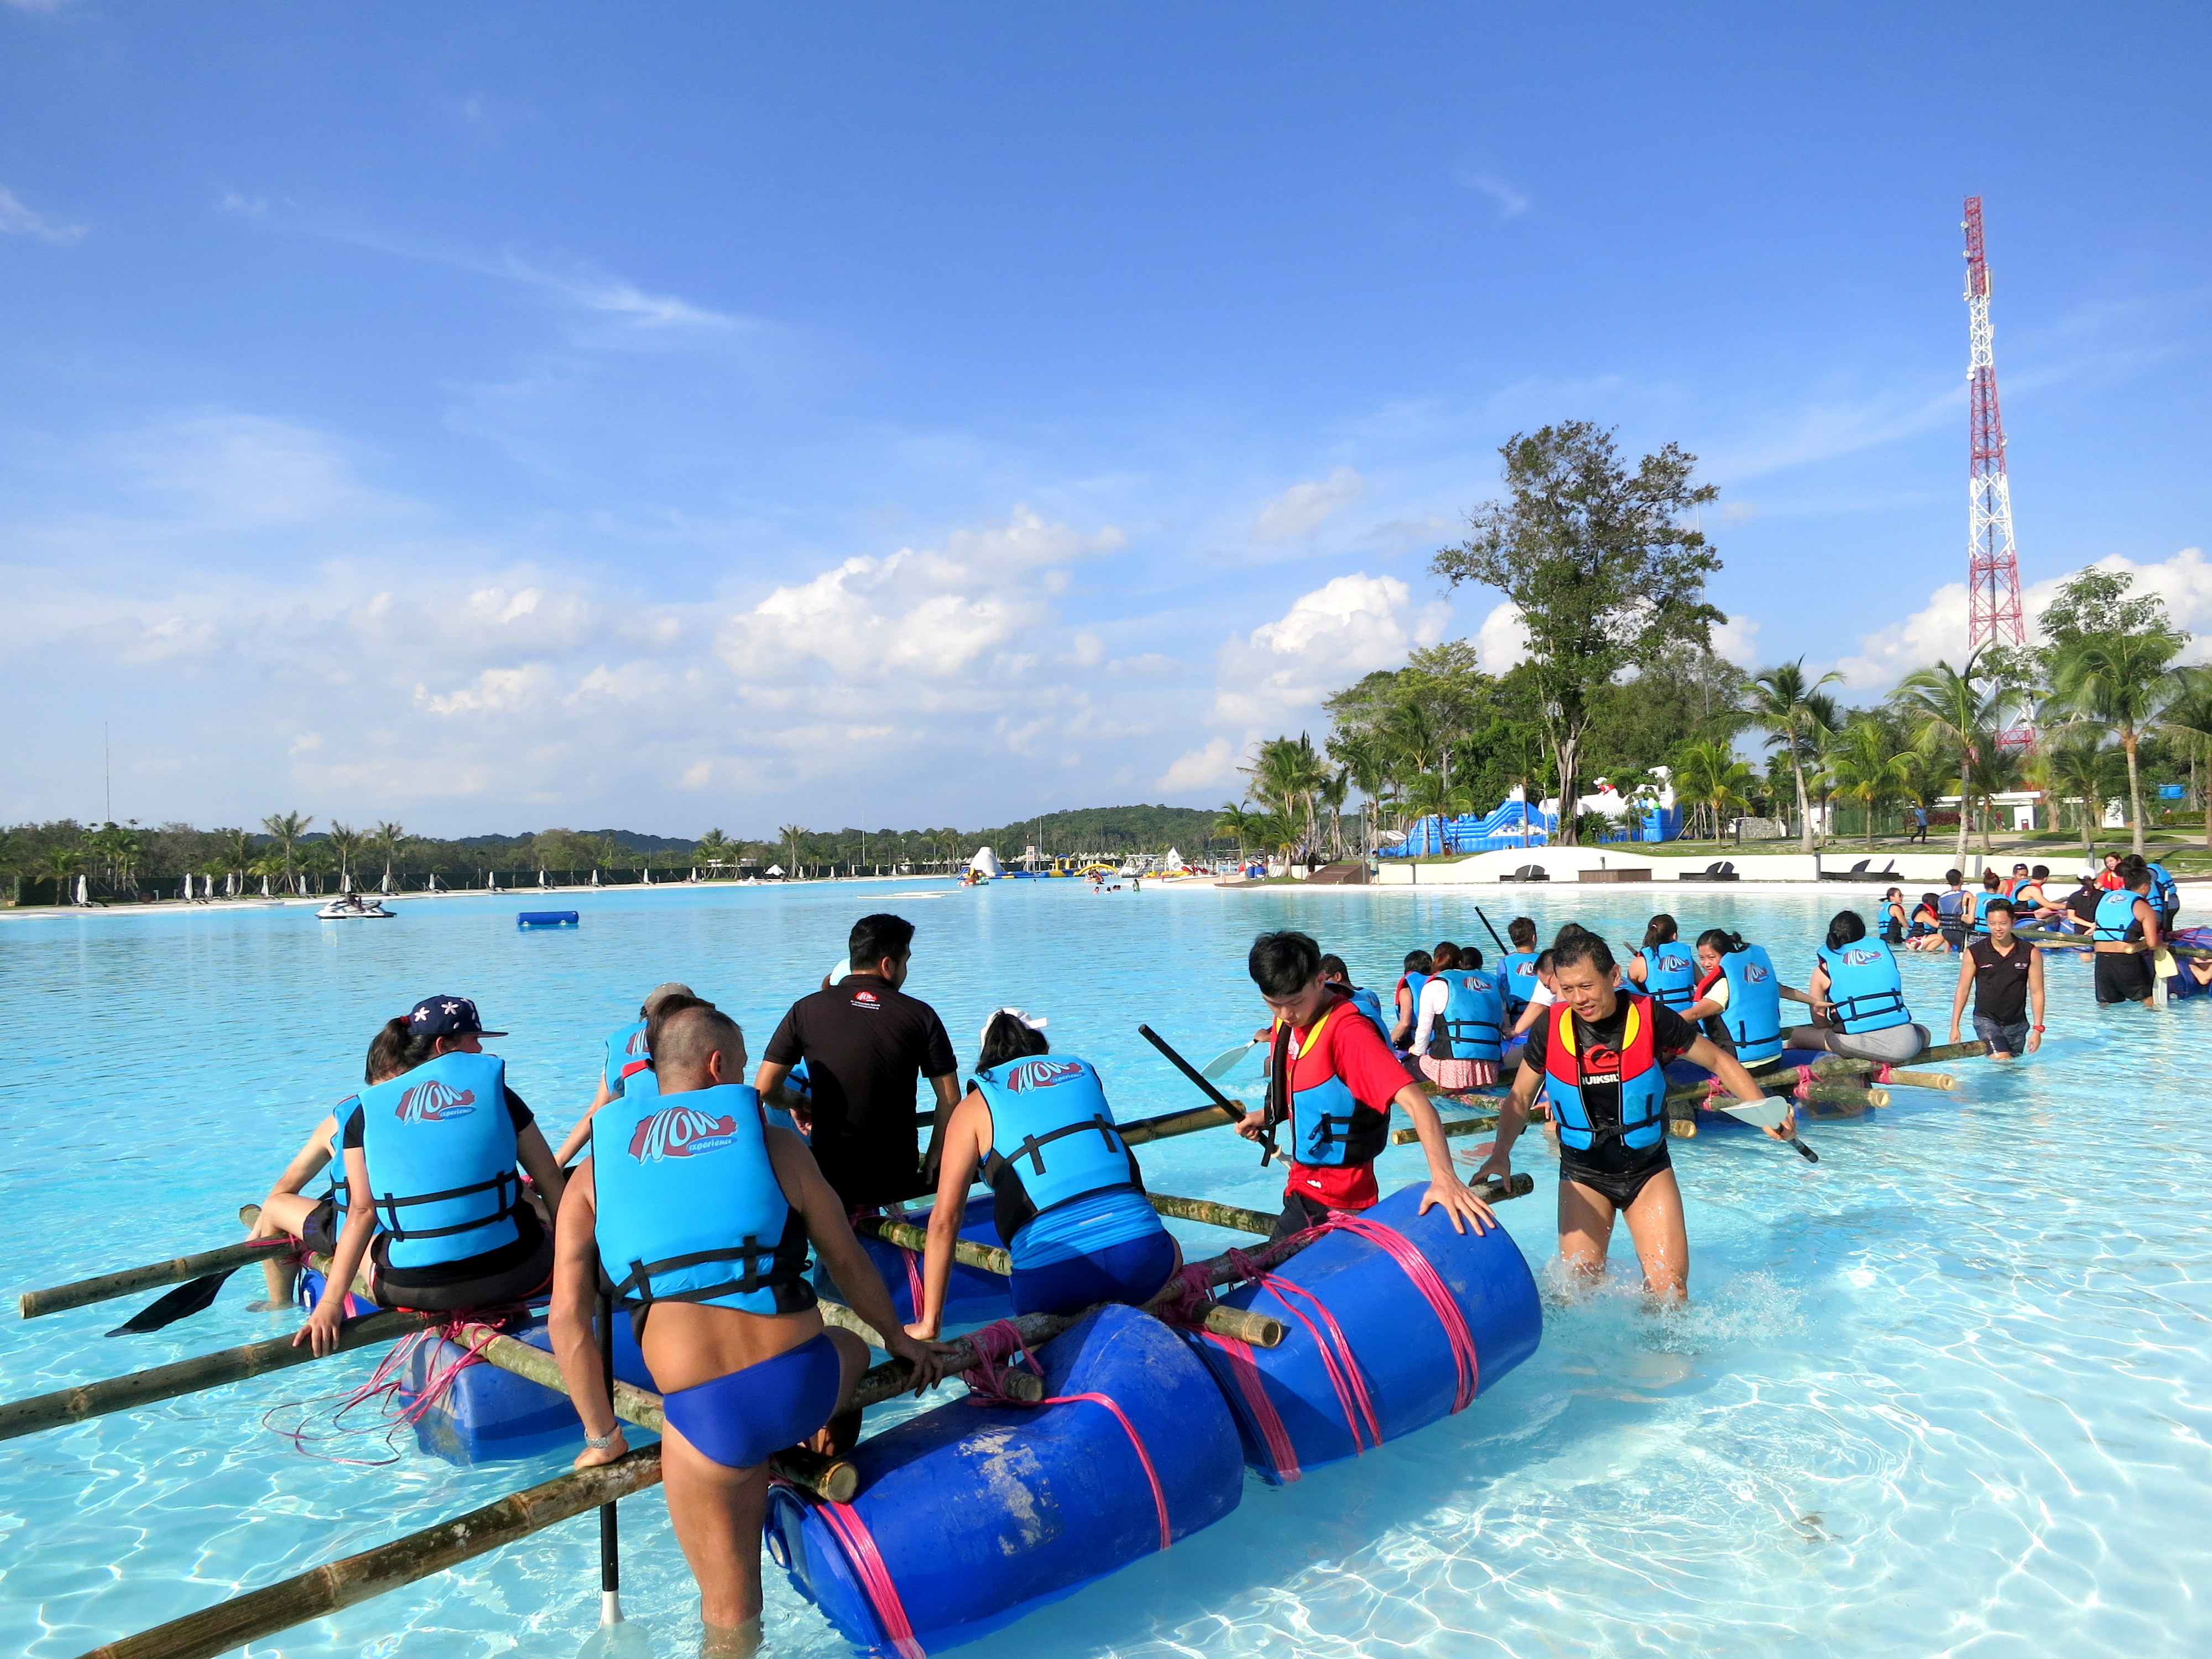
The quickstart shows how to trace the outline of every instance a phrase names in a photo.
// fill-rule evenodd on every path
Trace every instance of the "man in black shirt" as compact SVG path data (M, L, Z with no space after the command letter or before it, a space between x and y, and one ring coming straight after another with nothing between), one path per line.
M2015 910L2012 900L1998 899L1988 909L1989 936L1973 940L1966 949L1954 994L1949 1042L1957 1042L1970 986L1974 994L1973 1026L1991 1058L2008 1060L2039 1048L2045 1018L2045 982L2040 951L2014 934ZM2028 1016L2033 1003L2033 1026Z
M856 922L848 939L849 976L793 1004L764 1049L754 1085L766 1101L775 1102L785 1078L802 1059L805 1060L812 1104L793 1106L793 1119L807 1134L823 1175L854 1213L932 1191L939 1137L959 1097L957 1061L944 1025L929 1005L902 994L909 965L913 925L898 916L878 914ZM927 1164L921 1155L915 1106L917 1080L927 1076L936 1095L936 1109Z
M1663 1110L1667 1063L1681 1055L1713 1073L1740 1102L1761 1102L1765 1092L1732 1054L1656 1000L1619 989L1617 965L1602 939L1583 933L1561 939L1552 952L1558 996L1529 1029L1521 1066L1500 1115L1494 1151L1471 1184L1510 1175L1510 1152L1540 1088L1549 1096L1560 1142L1559 1226L1562 1259L1586 1279L1601 1277L1616 1214L1625 1214L1650 1295L1663 1303L1686 1300L1689 1261L1680 1195L1671 1169ZM1767 1134L1783 1140L1793 1134L1794 1117L1787 1114Z

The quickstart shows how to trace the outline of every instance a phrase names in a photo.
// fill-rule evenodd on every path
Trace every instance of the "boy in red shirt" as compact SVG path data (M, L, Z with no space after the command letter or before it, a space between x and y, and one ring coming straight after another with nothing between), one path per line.
M1479 1233L1496 1221L1490 1209L1455 1174L1439 1117L1423 1087L1408 1081L1403 1066L1370 1021L1338 988L1323 982L1319 945L1304 933L1286 931L1261 934L1247 958L1249 971L1274 1016L1267 1109L1246 1115L1238 1133L1256 1140L1273 1124L1288 1132L1285 1202L1273 1236L1284 1237L1318 1224L1333 1210L1362 1211L1380 1200L1372 1161L1388 1146L1392 1104L1405 1108L1419 1136L1432 1179L1419 1211L1441 1203L1458 1232L1471 1220Z

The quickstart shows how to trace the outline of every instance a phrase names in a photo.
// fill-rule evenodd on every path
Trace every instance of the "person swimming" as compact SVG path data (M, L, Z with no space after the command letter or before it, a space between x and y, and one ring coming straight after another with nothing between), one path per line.
M1680 1191L1671 1167L1663 1109L1668 1062L1680 1056L1706 1068L1741 1101L1761 1101L1765 1092L1737 1060L1678 1013L1653 999L1621 992L1617 965L1603 939L1587 933L1562 939L1553 950L1557 999L1530 1038L1499 1119L1494 1149L1475 1179L1510 1177L1511 1153L1540 1089L1547 1097L1559 1134L1561 1160L1559 1209L1560 1255L1569 1267L1585 1280L1601 1277L1616 1216L1626 1215L1649 1294L1658 1303L1676 1303L1687 1298L1689 1251ZM1795 1131L1792 1114L1768 1135L1786 1139Z
M1000 1008L984 1023L973 1079L948 1122L922 1267L923 1304L906 1332L922 1340L939 1335L969 1187L979 1171L995 1194L994 1224L1013 1259L1009 1292L1014 1313L1069 1313L1106 1301L1140 1306L1159 1291L1181 1265L1180 1251L1146 1196L1137 1158L1115 1132L1103 1082L1090 1063L1073 1055L1053 1055L1041 1020L1018 1009Z
M562 1176L526 1103L506 1085L504 1063L482 1049L482 1039L507 1035L484 1030L473 1001L451 995L427 998L385 1028L399 1042L398 1073L364 1090L340 1129L349 1193L344 1219L323 1293L295 1341L307 1341L319 1357L333 1352L356 1273L368 1261L370 1294L382 1307L438 1311L471 1310L519 1302L543 1289L550 1278L554 1245L515 1172L520 1163L550 1212L558 1215Z
M690 997L665 1002L649 1027L659 1092L610 1102L563 1202L550 1322L554 1349L588 1437L574 1468L613 1463L629 1449L607 1393L592 1316L605 1276L629 1316L645 1361L663 1396L662 1467L671 1520L697 1584L709 1652L750 1653L757 1644L762 1601L760 1557L771 1455L797 1443L837 1454L858 1437L860 1415L850 1401L869 1361L868 1344L851 1331L825 1327L806 1272L810 1244L890 1355L911 1364L917 1393L940 1376L945 1350L908 1336L896 1322L890 1295L847 1222L844 1204L794 1133L766 1126L758 1094L741 1083L747 1063L742 1030L714 1005Z

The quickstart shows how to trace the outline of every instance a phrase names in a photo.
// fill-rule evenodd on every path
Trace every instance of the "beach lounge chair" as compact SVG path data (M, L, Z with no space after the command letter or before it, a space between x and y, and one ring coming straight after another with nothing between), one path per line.
M1715 860L1701 872L1682 872L1676 879L1685 882L1731 882L1738 880L1740 877L1732 862L1728 860Z
M1893 857L1879 871L1870 869L1871 859L1862 859L1844 872L1821 871L1819 878L1825 881L1847 881L1867 882L1881 881L1895 876Z
M1501 874L1498 878L1500 883L1519 883L1549 882L1550 877L1543 866L1530 864L1520 866L1510 874Z

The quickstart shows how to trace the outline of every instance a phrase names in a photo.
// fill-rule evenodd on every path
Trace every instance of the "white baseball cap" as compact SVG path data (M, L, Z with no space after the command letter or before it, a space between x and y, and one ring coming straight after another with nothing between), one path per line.
M987 1040L989 1029L997 1018L1002 1014L1011 1016L1030 1030L1039 1031L1045 1030L1048 1023L1048 1018L1034 1016L1017 1007L1007 1006L995 1010L986 1018L978 1038L979 1043Z

